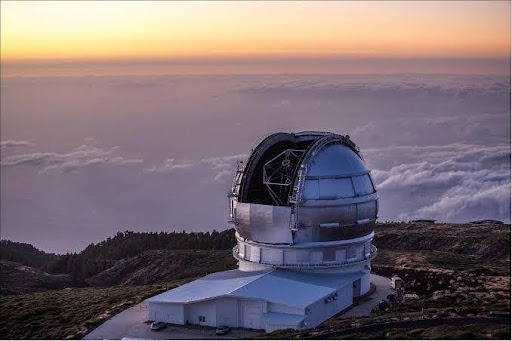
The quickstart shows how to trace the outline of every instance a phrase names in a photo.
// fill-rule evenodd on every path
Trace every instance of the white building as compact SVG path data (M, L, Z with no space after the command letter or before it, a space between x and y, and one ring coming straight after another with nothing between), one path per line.
M301 329L313 327L351 306L354 298L368 292L370 288L370 261L376 254L376 248L371 244L378 207L376 190L358 149L348 136L317 132L305 132L296 134L276 133L266 138L254 149L243 168L237 169L230 199L230 221L236 229L237 244L233 250L233 256L239 260L239 269L213 274L148 299L150 319L167 323L239 327L271 331L289 328Z

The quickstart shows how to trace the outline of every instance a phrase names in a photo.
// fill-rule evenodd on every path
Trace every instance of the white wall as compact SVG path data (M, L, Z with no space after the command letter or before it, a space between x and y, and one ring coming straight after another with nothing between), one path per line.
M185 305L185 321L187 321L191 324L212 326L217 327L216 316L217 312L216 305L216 300L209 300L189 304ZM205 321L203 322L199 321L199 316L205 316Z
M185 324L184 309L184 305L176 303L159 303L149 302L148 307L148 318L154 321L178 324Z
M361 281L361 294L363 294L367 293L370 289L371 275L369 270L366 270L364 275L362 276Z
M250 260L254 262L259 262L260 260L260 247L252 245L251 248Z
M241 321L240 326L245 328L256 329L263 329L263 319L262 315L267 311L265 302L259 300L241 299L239 305Z
M239 304L237 298L225 297L220 298L216 299L216 308L217 322L217 326L221 326L240 327L240 321Z
M262 262L267 264L282 265L283 263L283 250L281 249L267 248L262 248L261 251L261 260Z
M352 283L349 283L348 285L336 291L338 296L336 300L331 302L325 303L324 298L319 300L308 307L310 312L306 315L305 324L305 328L310 328L316 326L331 317L350 306L353 302L352 291Z

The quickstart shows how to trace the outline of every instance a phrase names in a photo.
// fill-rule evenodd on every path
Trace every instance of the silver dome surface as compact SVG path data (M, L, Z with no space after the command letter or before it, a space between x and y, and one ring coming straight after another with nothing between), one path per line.
M348 176L356 174L364 174L369 172L363 160L350 148L342 144L332 144L325 147L321 150L312 158L308 160L308 171L306 176L327 176L331 177L336 176Z
M242 238L262 243L279 244L298 244L352 239L372 233L378 210L378 198L370 173L358 149L348 136L322 132L303 132L294 134L282 133L272 134L266 138L254 149L244 165L236 173L230 198L230 216L237 232Z

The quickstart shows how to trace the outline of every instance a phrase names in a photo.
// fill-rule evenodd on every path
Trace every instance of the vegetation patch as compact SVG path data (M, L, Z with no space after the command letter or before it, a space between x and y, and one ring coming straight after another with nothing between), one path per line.
M164 285L128 286L117 286L105 288L72 288L61 290L52 290L16 295L0 295L0 335L2 339L78 339L110 317L123 310L138 303L146 298L169 289L183 282L181 281Z

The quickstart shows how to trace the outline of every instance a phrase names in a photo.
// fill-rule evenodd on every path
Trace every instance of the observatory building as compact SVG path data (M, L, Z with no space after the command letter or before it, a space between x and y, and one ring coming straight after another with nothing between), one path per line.
M374 226L378 211L377 193L368 169L358 149L348 136L324 132L302 132L298 133L276 133L267 137L255 147L245 163L238 164L229 198L230 204L230 224L234 225L237 244L233 249L233 257L238 260L239 269L212 274L146 300L150 319L167 323L239 327L271 331L289 328L300 329L311 328L351 306L355 297L365 294L370 290L370 262L376 255L376 249L372 244Z

